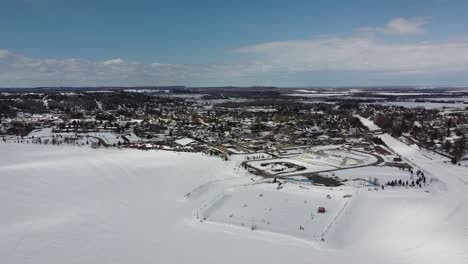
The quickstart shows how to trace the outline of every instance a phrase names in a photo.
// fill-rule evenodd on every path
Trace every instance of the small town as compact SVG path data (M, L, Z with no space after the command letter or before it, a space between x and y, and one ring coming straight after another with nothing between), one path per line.
M468 125L468 111L447 111L443 109L409 108L399 106L367 103L369 100L337 100L333 103L324 95L328 101L316 102L293 100L282 95L264 93L259 97L252 99L250 91L232 91L232 98L218 99L226 96L220 90L210 94L200 94L189 91L169 90L123 90L61 92L15 93L4 93L0 94L1 124L0 130L3 141L25 142L35 144L68 144L94 147L106 147L152 149L185 152L205 152L226 157L237 154L266 153L273 156L280 156L294 149L303 149L315 146L336 145L385 155L390 153L376 135L387 132L396 137L401 137L409 142L451 158L454 164L463 159L467 149Z

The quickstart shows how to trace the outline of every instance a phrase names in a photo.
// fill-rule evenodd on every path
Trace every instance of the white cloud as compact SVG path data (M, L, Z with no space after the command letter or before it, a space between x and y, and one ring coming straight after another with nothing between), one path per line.
M111 65L120 64L124 63L123 59L119 58L117 58L115 59L107 60L102 63L105 65Z
M0 48L0 59L4 59L10 55L10 52L7 50L1 50Z
M468 41L464 40L436 43L438 42L394 43L380 41L372 37L350 37L348 38L323 38L308 40L263 43L258 45L248 46L237 49L238 52L257 55L258 59L277 70L296 71L318 71L322 70L347 71L390 72L408 73L427 72L440 72L468 70Z
M401 18L396 18L391 20L387 23L385 27L366 27L358 29L362 32L375 33L394 34L418 34L425 33L424 26L429 23L430 19L426 17L407 18L403 18L399 17Z
M43 59L31 58L0 49L0 87L58 86L105 86L112 85L125 86L148 85L220 85L224 83L229 84L233 83L240 84L242 80L250 80L247 75L265 71L262 65L258 65L254 62L223 64L190 65L176 64L147 63L126 61L122 59L113 59L101 61L95 61L80 59Z
M100 61L77 59L43 59L31 58L0 49L0 87L37 86L87 86L116 85L123 86L146 85L183 85L204 86L227 85L280 85L284 86L295 85L334 84L338 83L352 85L355 80L372 80L375 85L385 80L386 84L408 84L412 83L437 84L457 84L468 81L468 39L461 39L442 42L398 42L381 40L377 34L346 37L326 37L304 40L271 42L241 47L233 51L241 57L248 54L249 60L215 64L170 64L133 62L118 58ZM394 19L381 32L417 33L426 21Z

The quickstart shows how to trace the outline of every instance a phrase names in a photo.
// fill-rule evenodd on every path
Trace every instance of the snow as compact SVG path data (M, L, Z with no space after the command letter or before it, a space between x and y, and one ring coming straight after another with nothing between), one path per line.
M346 93L294 93L290 94L286 94L284 95L291 96L305 97L316 98L327 97L340 96L349 95Z
M456 256L462 259L466 262L468 259L468 252L465 251L468 246L468 224L465 222L468 217L468 168L450 164L447 158L432 153L428 153L413 146L407 145L387 134L379 136L386 144L392 150L406 159L417 167L422 168L426 175L432 176L441 182L440 197L433 197L432 203L420 201L418 211L425 216L422 220L426 229L433 230L431 233L437 235L437 239L430 238L422 244L418 251L422 250L423 246L427 245L433 248L435 254L440 254L439 257L446 257L447 259Z
M298 89L300 90L295 90L296 92L307 93L317 93L317 91L312 90Z
M276 189L276 184L265 183L252 185L232 185L220 193L210 194L215 199L195 212L199 219L204 218L208 221L263 231L268 231L320 243L321 238L340 211L346 204L349 199L342 197L353 190L332 191L328 188L314 188L314 192L310 191L310 187L287 184L280 190ZM328 210L323 214L316 212L321 205ZM332 194L333 198L328 199L327 195Z
M314 164L298 160L286 158L276 158L278 159L264 160L260 160L252 161L248 162L249 165L258 170L265 171L270 174L277 175L294 175L290 173L300 174L316 172L326 170L330 170L334 169L334 167L321 164ZM300 171L294 168L286 169L286 166L281 166L286 170L281 171L279 170L281 165L278 165L281 163L288 163L296 165L296 166L305 167L305 169Z
M468 174L467 168L450 165L437 155L429 159L427 154L386 135L380 136L390 148L438 180L427 187L428 191L400 188L388 188L384 191L346 186L331 188L286 184L279 190L264 180L259 181L240 167L240 162L246 158L237 154L228 161L195 153L106 149L94 149L72 146L50 146L27 144L0 144L0 209L2 213L0 220L0 255L3 263L72 263L259 263L417 263L468 263L468 231ZM252 231L246 223L242 228L240 220L254 217L258 230ZM308 218L324 202L328 211L312 220ZM213 202L219 194L231 197L213 207ZM195 215L209 209L207 220L200 222ZM271 219L270 225L262 223L262 218ZM239 217L228 223L231 213ZM325 242L316 241L324 233ZM342 198L345 193L353 195L349 198ZM269 215L264 209L272 207ZM302 223L306 230L298 230Z
M101 102L97 100L95 101L98 109L102 111L103 111L103 109L102 102Z
M407 92L409 93L401 92L379 92L374 94L381 95L389 95L400 96L404 96L421 95L430 95L430 93L423 93Z
M369 129L369 131L375 131L380 130L380 127L379 127L371 120L358 115L355 116L361 121L361 123Z
M227 148L225 149L232 153L237 154L243 154L246 152L244 151L233 148Z
M400 106L408 108L416 108L435 109L460 110L464 109L468 106L467 105L462 103L463 102L451 103L438 103L426 102L404 101L391 101L387 102L380 103L382 104L392 106Z
M370 166L366 167L356 168L351 169L335 171L321 174L331 177L329 176L336 176L344 180L355 180L360 179L365 181L376 178L382 184L395 180L409 181L410 182L417 179L415 174L413 175L407 170L403 170L399 168L395 167L379 166Z
M182 139L175 140L175 144L176 143L180 145L185 146L197 141L193 140L195 139L187 138L180 138Z
M298 155L288 155L287 157L281 158L258 160L248 162L249 165L258 170L266 172L271 175L289 176L333 170L352 167L369 165L373 163L377 162L377 158L371 155L366 153L348 150L325 148L316 152L309 151ZM286 166L285 164L296 165L294 166ZM303 169L299 171L298 167L303 167Z
M53 133L53 128L49 127L50 128L43 128L35 130L28 134L28 137L41 138L43 139L52 138L52 136L57 136L61 135L63 137L78 137L77 143L82 145L88 142L98 142L100 138L101 140L110 145L116 144L125 142L121 135L111 132L93 132L83 133L67 132ZM133 133L124 135L130 142L137 142L144 141Z

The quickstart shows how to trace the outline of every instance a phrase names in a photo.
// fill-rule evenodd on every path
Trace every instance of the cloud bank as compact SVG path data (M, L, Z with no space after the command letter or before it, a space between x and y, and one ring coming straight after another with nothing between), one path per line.
M239 48L238 52L258 55L260 60L274 69L286 71L318 71L323 70L376 72L397 74L436 73L459 71L468 71L468 41L464 40L438 43L425 42L411 43L388 43L369 37L350 37L348 38L325 38L317 39L267 43Z
M395 84L453 84L468 83L468 39L460 39L441 42L425 42L419 41L407 42L389 41L374 34L360 34L347 37L334 36L303 40L271 42L241 47L231 51L239 56L240 60L216 64L163 64L158 62L148 63L129 61L120 58L98 61L79 59L64 59L32 58L6 50L0 50L0 87L63 86L99 86L174 85L207 86L230 85L275 85L279 86L316 85ZM389 34L418 34L424 32L423 26L429 21L424 18L405 19L398 18L390 21L383 27L364 29L369 32Z

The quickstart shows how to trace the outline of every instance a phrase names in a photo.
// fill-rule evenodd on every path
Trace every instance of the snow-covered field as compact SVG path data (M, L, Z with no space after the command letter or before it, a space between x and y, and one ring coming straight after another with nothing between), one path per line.
M194 213L197 220L226 224L232 226L242 227L251 230L268 231L290 237L303 239L309 243L318 242L326 238L327 231L333 226L335 219L339 216L340 212L345 210L349 201L356 189L349 187L335 189L306 185L283 183L280 189L277 184L272 184L270 179L248 184L243 180L231 180L226 184L218 184L205 189L203 195L199 193L190 193L189 197L197 206ZM319 207L324 207L327 211L323 214L318 212Z
M278 191L273 184L256 182L239 166L243 157L236 157L228 161L193 153L82 148L70 146L52 146L20 144L0 144L0 258L2 263L61 263L313 263L468 263L468 169L444 163L442 159L429 159L419 151L383 134L383 139L389 147L441 182L432 184L427 192L397 187L378 190L346 186L333 188L313 187L302 187L288 183ZM324 215L316 216L316 207L325 203L328 210ZM223 201L213 205L215 193L230 195ZM257 229L252 232L247 223L253 216ZM350 198L342 198L348 188L354 188ZM323 233L325 227L325 241L316 240L316 235ZM201 222L196 218L197 212L207 220Z

